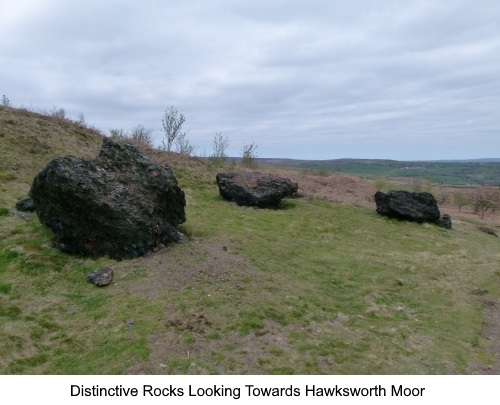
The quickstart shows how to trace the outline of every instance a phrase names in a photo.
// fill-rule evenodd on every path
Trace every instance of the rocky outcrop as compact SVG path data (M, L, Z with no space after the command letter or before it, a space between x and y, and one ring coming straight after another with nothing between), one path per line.
M224 198L235 202L239 205L264 207L278 207L283 197L293 196L297 191L298 187L297 183L294 183L287 179L267 174L263 174L258 172L247 172L243 173L217 173L216 179L219 189L220 195Z
M446 214L442 219L436 200L432 194L425 192L416 193L405 191L393 191L386 193L379 191L375 194L375 200L377 207L377 212L382 215L402 220L414 221L419 223L428 222L436 223L447 228L451 228L451 218Z
M179 240L179 234L175 227L185 221L185 197L177 182L170 167L153 163L132 145L117 143L105 138L99 155L96 159L90 160L69 156L57 158L50 162L35 178L30 192L39 220L49 227L56 235L56 244L61 250L84 255L106 255L116 259L131 258L145 254L158 245Z

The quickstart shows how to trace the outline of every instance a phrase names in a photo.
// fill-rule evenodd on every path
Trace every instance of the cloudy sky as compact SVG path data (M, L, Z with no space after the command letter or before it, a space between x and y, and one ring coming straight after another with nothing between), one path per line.
M258 156L315 159L345 158L442 159L500 157L500 1L496 0L372 0L177 0L107 1L27 0L0 0L0 94L6 94L13 106L44 110L63 107L69 117L76 119L83 112L86 122L107 133L114 128L131 129L139 124L151 129L158 145L163 135L161 122L166 109L172 105L185 115L189 141L198 147L198 153L210 155L215 133L227 135L230 143L229 154L237 156L245 143L256 142Z

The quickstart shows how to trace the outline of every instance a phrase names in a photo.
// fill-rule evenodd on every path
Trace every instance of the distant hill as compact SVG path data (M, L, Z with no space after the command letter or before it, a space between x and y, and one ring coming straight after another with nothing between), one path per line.
M500 185L500 158L475 159L451 161L447 160L437 161L403 161L376 159L344 159L322 160L305 160L274 158L257 158L257 163L263 165L281 166L295 168L364 175L395 177L425 178L437 183L456 185ZM240 158L234 158L237 162Z

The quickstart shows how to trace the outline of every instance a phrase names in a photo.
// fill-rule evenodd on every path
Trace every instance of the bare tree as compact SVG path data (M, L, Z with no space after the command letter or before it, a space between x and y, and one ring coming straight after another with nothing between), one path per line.
M256 166L256 162L255 160L257 157L256 150L258 146L253 142L250 144L245 144L241 150L242 158L241 164L245 167L252 168Z
M1 105L5 107L12 107L11 103L9 99L6 95L3 95L1 99Z
M137 141L144 143L151 147L153 146L153 140L151 136L153 130L149 129L145 129L143 125L137 125L132 131L130 138Z
M428 179L424 180L420 178L413 178L411 187L411 191L416 192L432 192L432 184L430 180Z
M177 137L176 142L177 151L181 154L183 154L189 156L193 155L194 151L197 150L195 146L190 144L190 143L186 138L186 133L182 133Z
M171 151L175 141L177 139L180 137L184 137L188 133L181 131L183 125L185 121L185 116L172 106L165 111L164 119L163 117L162 122L163 130L165 133L165 138L162 142L164 150Z
M465 193L461 192L457 192L453 193L453 202L458 208L459 212L461 212L461 208L470 204L470 200L468 196Z
M490 210L493 214L500 205L500 189L493 187L488 187L484 186L479 188L472 194L472 203L476 214L480 214L482 219L484 219L485 213Z
M59 119L65 119L66 117L66 111L62 108L58 108L54 106L52 112L51 111L51 116Z
M81 126L86 126L85 118L84 114L80 112L79 114L77 123Z
M228 138L221 133L217 133L214 137L213 144L213 152L209 159L212 162L218 164L224 164L228 156L227 157L226 151L229 145Z

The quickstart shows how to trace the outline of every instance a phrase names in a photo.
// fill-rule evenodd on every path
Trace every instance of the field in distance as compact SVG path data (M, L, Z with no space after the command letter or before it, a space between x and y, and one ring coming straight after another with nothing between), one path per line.
M405 161L374 159L345 159L323 160L304 160L269 158L258 158L257 163L265 165L282 166L292 168L316 170L326 172L336 172L369 176L377 176L427 179L435 183L454 185L500 185L500 158L454 161Z

